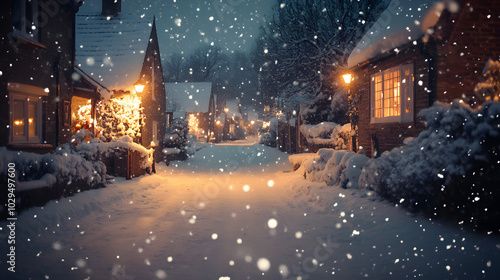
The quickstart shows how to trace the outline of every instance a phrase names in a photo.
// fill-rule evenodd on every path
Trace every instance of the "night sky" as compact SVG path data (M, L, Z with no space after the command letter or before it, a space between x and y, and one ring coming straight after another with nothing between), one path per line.
M204 43L218 46L228 51L242 50L246 52L250 51L259 32L259 27L263 22L266 16L270 14L275 1L265 0L157 0L150 1L145 0L122 0L122 13L130 13L140 15L145 13L155 15L157 20L157 29L161 53L163 58L167 57L171 54L183 52L188 55L192 51ZM101 0L86 0L79 13L101 12Z

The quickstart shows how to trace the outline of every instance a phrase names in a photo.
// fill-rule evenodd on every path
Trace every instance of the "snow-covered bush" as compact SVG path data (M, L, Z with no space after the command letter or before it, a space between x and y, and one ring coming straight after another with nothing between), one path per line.
M270 133L266 133L261 135L260 136L260 143L266 145L266 146L275 147L276 145L276 137L273 138L272 134Z
M365 156L344 150L325 149L321 149L313 156L296 155L289 157L289 161L297 168L297 164L296 160L301 160L300 164L303 169L305 178L311 180L311 181L324 182L331 186L335 186L345 188L358 188L358 182L362 169L369 160L369 158Z
M412 210L423 210L430 213L457 212L449 215L459 215L479 211L478 216L493 215L500 221L500 210L498 202L500 195L498 171L500 166L500 102L484 103L480 110L474 111L456 100L452 105L437 104L420 112L419 116L424 118L427 122L427 129L414 139L403 146L384 153L378 158L370 161L364 169L359 180L359 185L363 188L373 189L381 196L393 202L402 204ZM460 205L456 205L456 201L462 201Z
M104 102L100 111L101 113L98 123L102 130L102 134L108 142L109 141L127 135L136 141L141 137L141 123L145 123L145 116L143 112L142 102L140 97L135 95L128 94L113 98L112 98Z
M300 126L300 132L305 138L308 144L319 145L327 145L332 148L337 149L347 149L351 142L351 124L339 125L332 122L323 122L315 125L304 124Z
M229 137L230 137L231 140L240 140L245 139L246 135L246 132L244 128L237 124L236 123L234 130L234 132L230 133Z
M168 129L164 139L165 146L164 147L163 152L165 155L167 161L175 159L178 160L185 160L187 157L187 150L188 138L189 130L188 121L183 119L175 118Z
M18 182L36 181L43 178L46 182L47 176L53 178L50 183L69 181L67 182L83 181L92 186L105 183L106 167L101 161L97 160L95 155L89 155L87 149L78 149L67 144L58 147L54 153L46 154L39 154L24 152L10 151L3 147L0 150L1 157L0 162L1 172L7 171L6 163L14 163L15 165ZM22 187L17 190L23 190Z

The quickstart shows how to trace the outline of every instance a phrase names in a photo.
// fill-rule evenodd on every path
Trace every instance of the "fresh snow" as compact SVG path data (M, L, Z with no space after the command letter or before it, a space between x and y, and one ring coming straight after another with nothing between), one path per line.
M396 0L392 0L387 9L383 12L379 18L360 40L348 59L348 67L351 68L365 61L383 53L387 53L393 51L397 52L397 48L407 43L418 40L428 32L438 21L442 11L446 8L452 11L456 12L458 4L453 0L448 1L408 0L402 1Z
M109 187L84 192L49 203L44 208L32 208L19 215L16 226L16 274L3 269L0 273L0 279L165 279L397 279L411 278L434 279L492 279L500 275L500 236L460 231L459 225L445 223L407 214L404 210L379 199L371 192L327 186L324 182L305 181L302 171L292 172L287 155L267 146L241 141L207 146L184 162L171 162L169 168L163 164L157 165L157 174L143 176L129 181L119 178ZM1 222L0 252L7 252L7 222Z

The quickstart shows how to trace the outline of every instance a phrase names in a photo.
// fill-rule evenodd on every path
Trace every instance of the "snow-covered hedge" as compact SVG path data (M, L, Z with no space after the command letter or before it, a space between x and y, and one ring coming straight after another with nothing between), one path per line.
M340 125L332 122L323 122L315 125L303 124L300 127L300 132L305 138L308 144L319 145L328 145L333 148L338 149L347 149L349 145L351 140L351 124Z
M419 116L424 118L427 122L427 129L414 139L403 146L384 153L378 158L370 161L364 169L359 180L360 187L374 190L380 195L393 202L401 204L413 210L423 210L431 213L455 211L450 208L458 208L462 215L466 212L480 211L479 215L493 214L500 218L499 204L500 182L498 174L500 167L500 103L496 102L483 104L482 108L475 111L457 101L451 105L437 104L420 112ZM451 215L461 215L453 212ZM448 209L438 210L442 207Z
M81 140L86 131L81 131L74 138L73 144L68 143L58 147L53 153L43 154L38 154L25 152L9 151L4 147L0 148L0 176L6 176L2 172L6 172L8 163L15 163L16 168L17 180L20 183L16 190L20 191L49 186L57 182L67 182L84 181L90 186L94 186L105 183L106 179L106 167L100 159L104 156L109 156L118 150L129 149L140 153L142 157L140 164L140 168L145 169L152 166L152 149L149 150L138 144L132 142L132 138L127 136L107 142L103 142L96 140L92 140L88 143ZM74 146L77 141L78 145Z
M344 150L325 149L321 149L315 154L308 154L312 156L305 156L306 154L293 155L289 157L289 160L296 169L300 165L304 173L305 178L312 181L325 182L329 185L345 188L358 188L358 182L362 169L369 160L369 158L365 156Z

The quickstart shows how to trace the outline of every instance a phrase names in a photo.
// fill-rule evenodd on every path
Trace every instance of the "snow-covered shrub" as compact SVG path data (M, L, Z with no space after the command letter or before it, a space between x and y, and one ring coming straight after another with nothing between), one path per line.
M328 185L346 188L358 188L358 183L359 177L364 166L369 161L368 157L345 150L321 149L313 156L299 156L289 159L295 166L297 165L296 160L302 160L301 165L303 168L305 178L314 181L327 183Z
M270 133L260 134L260 143L266 145L266 146L275 147L276 145L276 137L273 138L272 134Z
M112 98L104 102L100 111L101 113L98 123L102 130L102 134L107 141L127 135L136 141L141 137L141 123L145 123L145 116L143 112L142 102L140 97L135 95L128 94L113 98Z
M498 172L500 165L500 102L484 103L480 110L474 111L456 100L452 105L437 104L420 112L419 116L424 118L427 122L427 129L414 139L403 146L384 153L379 158L371 160L364 169L359 180L359 185L363 188L373 189L380 195L395 203L403 204L412 210L423 210L430 213L439 212L441 207L450 209L450 204L460 209L456 211L480 211L482 216L487 215L495 215L500 220L500 209L497 205L500 198L498 187L500 183ZM456 200L467 201L477 206L454 205Z
M101 161L97 160L95 156L87 156L86 152L71 146L67 144L58 147L54 153L46 154L39 154L23 152L10 151L3 147L0 150L1 157L0 162L1 172L7 171L6 163L14 163L15 165L18 182L36 181L45 178L46 180L48 174L53 177L52 183L68 181L68 182L83 181L92 186L105 183L106 167ZM22 191L22 188L17 189Z
M187 150L188 138L189 130L188 121L183 119L175 118L168 129L166 134L164 138L164 147L163 151L166 156L167 161L175 159L178 160L185 160L187 157ZM179 151L175 154L173 148L177 149Z
M327 145L335 149L347 149L351 142L351 124L339 125L332 122L323 122L315 125L305 124L300 125L300 132L305 138L308 144L319 145Z
M234 132L229 134L230 139L233 140L240 140L245 139L246 135L246 132L244 128L237 124L236 123L234 130Z

